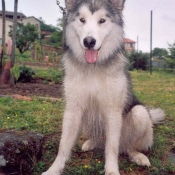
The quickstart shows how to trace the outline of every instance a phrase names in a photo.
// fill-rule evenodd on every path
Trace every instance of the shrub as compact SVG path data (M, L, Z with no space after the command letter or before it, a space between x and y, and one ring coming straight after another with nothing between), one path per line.
M20 82L31 82L31 81L34 77L35 74L32 68L24 66L20 66L19 69L20 76L19 77L17 81Z
M135 69L137 68L142 70L146 70L147 68L149 57L150 56L146 53L142 53L141 50L138 54L137 52L128 53L127 56L128 57L130 62L130 66L129 68L130 70Z

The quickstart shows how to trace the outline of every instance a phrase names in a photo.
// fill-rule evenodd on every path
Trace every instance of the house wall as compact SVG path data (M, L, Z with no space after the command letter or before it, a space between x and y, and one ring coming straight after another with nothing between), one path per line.
M128 42L130 43L125 43L125 50L129 52L135 51L135 43Z
M6 29L5 42L7 43L8 40L12 38L8 36L9 30L10 32L10 26L9 28L10 25L13 26L13 21L7 20L6 21ZM2 18L0 18L0 46L2 43Z
M19 23L23 23L25 26L28 22L29 23L36 26L37 30L38 28L39 36L38 35L39 39L41 37L41 33L40 22L36 19L33 17L29 18L24 18L18 21Z

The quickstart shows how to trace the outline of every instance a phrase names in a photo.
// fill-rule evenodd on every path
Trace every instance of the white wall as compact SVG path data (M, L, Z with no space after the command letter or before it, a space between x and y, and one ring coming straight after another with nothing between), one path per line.
M8 39L12 39L8 36L8 34L10 30L10 27L9 26L11 25L11 26L13 26L13 22L11 20L6 20L6 34L5 34L5 41L7 43ZM2 39L2 18L0 18L0 40ZM0 42L1 42L1 41ZM1 44L1 43L0 44Z

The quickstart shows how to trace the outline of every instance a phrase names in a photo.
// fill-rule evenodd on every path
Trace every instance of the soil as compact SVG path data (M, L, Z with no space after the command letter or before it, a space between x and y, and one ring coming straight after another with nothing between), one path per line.
M0 96L8 95L12 95L16 94L24 96L36 96L45 97L58 98L62 97L62 85L60 84L54 84L45 80L38 78L36 78L29 83L22 83L18 82L17 84L11 87L9 84L0 84Z

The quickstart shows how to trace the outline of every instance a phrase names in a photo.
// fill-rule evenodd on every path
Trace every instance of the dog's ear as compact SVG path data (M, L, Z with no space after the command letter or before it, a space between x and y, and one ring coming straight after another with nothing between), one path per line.
M67 10L73 9L72 8L77 1L78 0L65 0L65 2Z
M121 12L123 10L124 6L125 0L108 0L108 2L112 3L114 6L115 7Z

